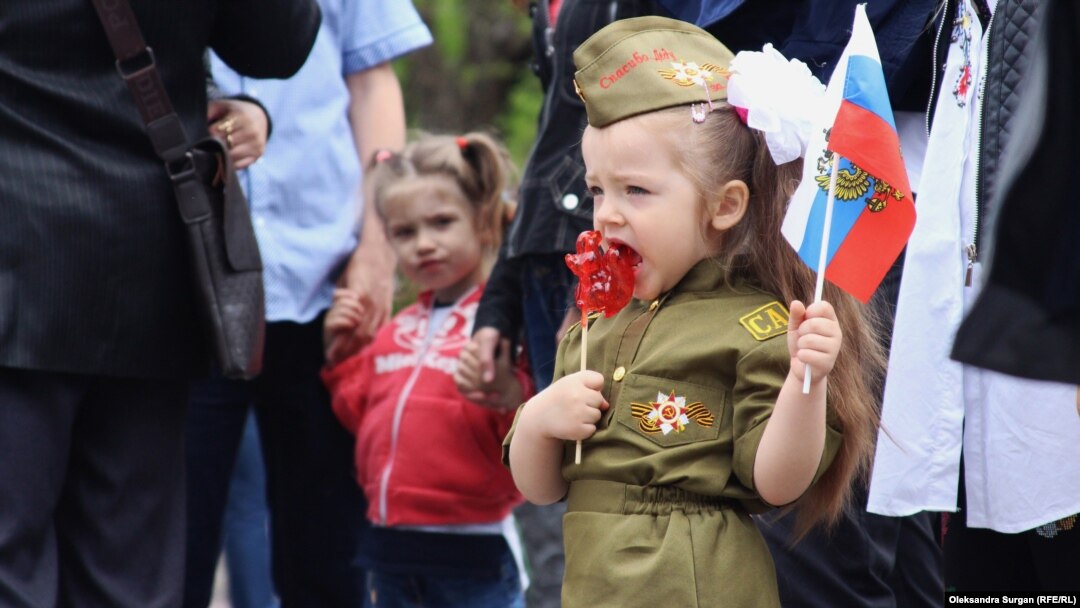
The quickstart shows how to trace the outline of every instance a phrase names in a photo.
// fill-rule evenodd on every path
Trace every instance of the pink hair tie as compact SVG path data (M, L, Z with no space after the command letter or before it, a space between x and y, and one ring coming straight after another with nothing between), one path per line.
M468 142L465 137L460 136L455 139L456 143L460 150L465 151L468 146Z
M748 124L748 108L733 106L735 111L740 119L744 124Z

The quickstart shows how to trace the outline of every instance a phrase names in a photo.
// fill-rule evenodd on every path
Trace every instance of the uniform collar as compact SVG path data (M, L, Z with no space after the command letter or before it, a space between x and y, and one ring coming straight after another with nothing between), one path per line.
M727 284L725 268L712 258L707 258L694 265L669 293L706 292L716 291Z

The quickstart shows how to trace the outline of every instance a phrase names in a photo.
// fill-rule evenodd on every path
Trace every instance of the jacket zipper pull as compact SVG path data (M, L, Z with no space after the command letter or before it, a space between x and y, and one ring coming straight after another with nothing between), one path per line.
M975 244L969 244L966 248L967 257L968 259L965 277L965 286L969 287L972 285L974 264L977 259L977 250Z

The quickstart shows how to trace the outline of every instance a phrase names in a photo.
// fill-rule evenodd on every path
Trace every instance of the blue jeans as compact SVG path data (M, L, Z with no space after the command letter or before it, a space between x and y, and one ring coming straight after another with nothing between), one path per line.
M266 499L265 472L254 415L249 415L245 425L235 468L229 489L224 526L225 555L228 571L230 600L233 608L276 608L279 604L275 596L270 574L269 515Z
M532 255L525 258L522 271L523 301L523 319L529 358L537 391L543 390L551 383L554 371L555 358L557 349L556 334L568 310L573 307L572 292L576 284L573 275L566 266L562 255Z
M524 608L525 604L521 588L520 575L511 552L507 548L498 577L475 577L456 575L413 575L382 572L375 568L368 573L369 600L371 608Z
M554 372L557 347L556 334L569 308L573 306L572 296L576 281L567 267L561 254L527 256L523 265L522 275L523 295L523 316L529 360L537 390L542 390L550 385ZM526 502L515 509L515 516L518 521L529 567L530 585L527 594L528 608L558 608L561 604L561 587L564 570L564 553L562 531L562 517L565 512L565 502L539 506Z
M208 605L216 562L221 549L223 520L228 489L248 412L254 409L265 466L270 521L272 576L282 607L327 606L349 608L364 604L366 575L361 560L361 545L367 528L365 499L353 473L354 437L341 426L332 412L327 392L318 374L323 362L321 316L306 324L275 322L267 325L263 373L251 382L214 378L195 385L186 429L188 480L188 548L185 587L185 607L204 608Z

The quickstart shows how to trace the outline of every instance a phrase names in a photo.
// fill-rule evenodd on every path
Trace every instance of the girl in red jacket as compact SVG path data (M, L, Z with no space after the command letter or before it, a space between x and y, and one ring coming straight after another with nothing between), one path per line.
M417 301L398 313L359 354L335 362L334 340L347 340L361 322L364 305L356 293L338 289L325 323L330 342L330 363L322 375L331 393L334 411L346 428L357 436L355 455L357 477L369 502L367 515L373 525L366 547L370 562L369 587L374 606L460 606L502 608L524 606L519 571L507 539L514 536L510 510L522 500L500 459L501 442L512 422L512 410L532 391L526 371L511 364L507 347L498 366L497 393L485 396L483 406L465 399L452 381L461 349L469 342L474 316L492 256L496 252L507 212L503 197L509 174L506 150L485 134L471 133L463 137L427 136L398 154L379 151L373 173L374 201L402 273L423 290Z

